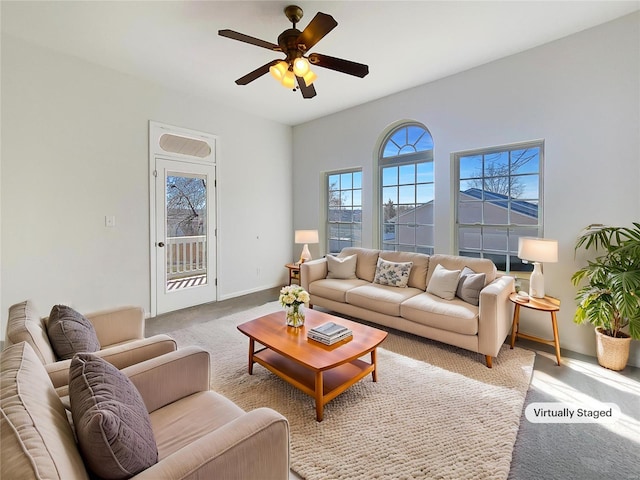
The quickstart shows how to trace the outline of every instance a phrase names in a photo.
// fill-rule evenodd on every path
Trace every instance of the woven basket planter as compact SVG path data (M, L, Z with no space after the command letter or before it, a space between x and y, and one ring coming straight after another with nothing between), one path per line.
M608 369L619 371L624 369L628 360L630 348L631 337L622 333L625 337L618 338L609 336L602 333L599 327L595 329L596 333L596 340L597 358L600 365Z

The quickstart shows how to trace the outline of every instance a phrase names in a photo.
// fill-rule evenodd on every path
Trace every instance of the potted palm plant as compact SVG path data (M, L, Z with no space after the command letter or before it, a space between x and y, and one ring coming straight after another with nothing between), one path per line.
M587 321L595 326L598 363L604 367L614 370L623 370L628 360L631 339L640 339L640 223L633 222L633 227L614 227L590 224L578 238L575 245L576 252L580 249L595 251L598 256L572 275L572 283L579 288L575 298L578 305L574 318L575 322L581 324Z

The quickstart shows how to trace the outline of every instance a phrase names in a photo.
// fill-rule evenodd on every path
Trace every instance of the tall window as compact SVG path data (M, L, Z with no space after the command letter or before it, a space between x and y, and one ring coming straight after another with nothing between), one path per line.
M542 236L542 187L543 141L536 141L514 145L484 149L454 154L457 176L457 188L456 197L458 254L468 256L488 258L495 263L498 269L507 272L512 271L531 270L530 265L524 265L517 256L519 236Z
M328 253L339 253L343 248L353 246L361 247L362 227L362 170L352 170L327 174L328 209L327 216L328 221L327 228L327 245Z
M383 142L379 159L381 196L380 212L381 224L381 244L383 250L408 251L432 254L434 243L434 208L433 140L427 129L421 125L412 123L402 125L391 132Z

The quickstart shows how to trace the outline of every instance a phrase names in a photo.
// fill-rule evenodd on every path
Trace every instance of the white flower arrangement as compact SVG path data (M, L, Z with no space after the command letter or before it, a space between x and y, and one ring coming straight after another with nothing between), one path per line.
M301 286L297 285L284 286L280 291L279 302L284 307L291 307L298 306L303 304L307 307L310 300L309 294Z

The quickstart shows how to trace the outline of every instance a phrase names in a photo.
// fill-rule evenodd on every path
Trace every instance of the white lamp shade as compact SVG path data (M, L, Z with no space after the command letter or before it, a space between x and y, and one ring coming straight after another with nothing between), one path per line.
M295 243L300 244L310 244L319 243L319 239L318 230L295 230Z
M558 261L558 242L554 240L530 237L520 237L518 243L518 257L521 259L533 262L549 262L553 263Z
M309 62L303 57L297 57L293 62L293 71L296 76L303 77L309 71L310 67Z

